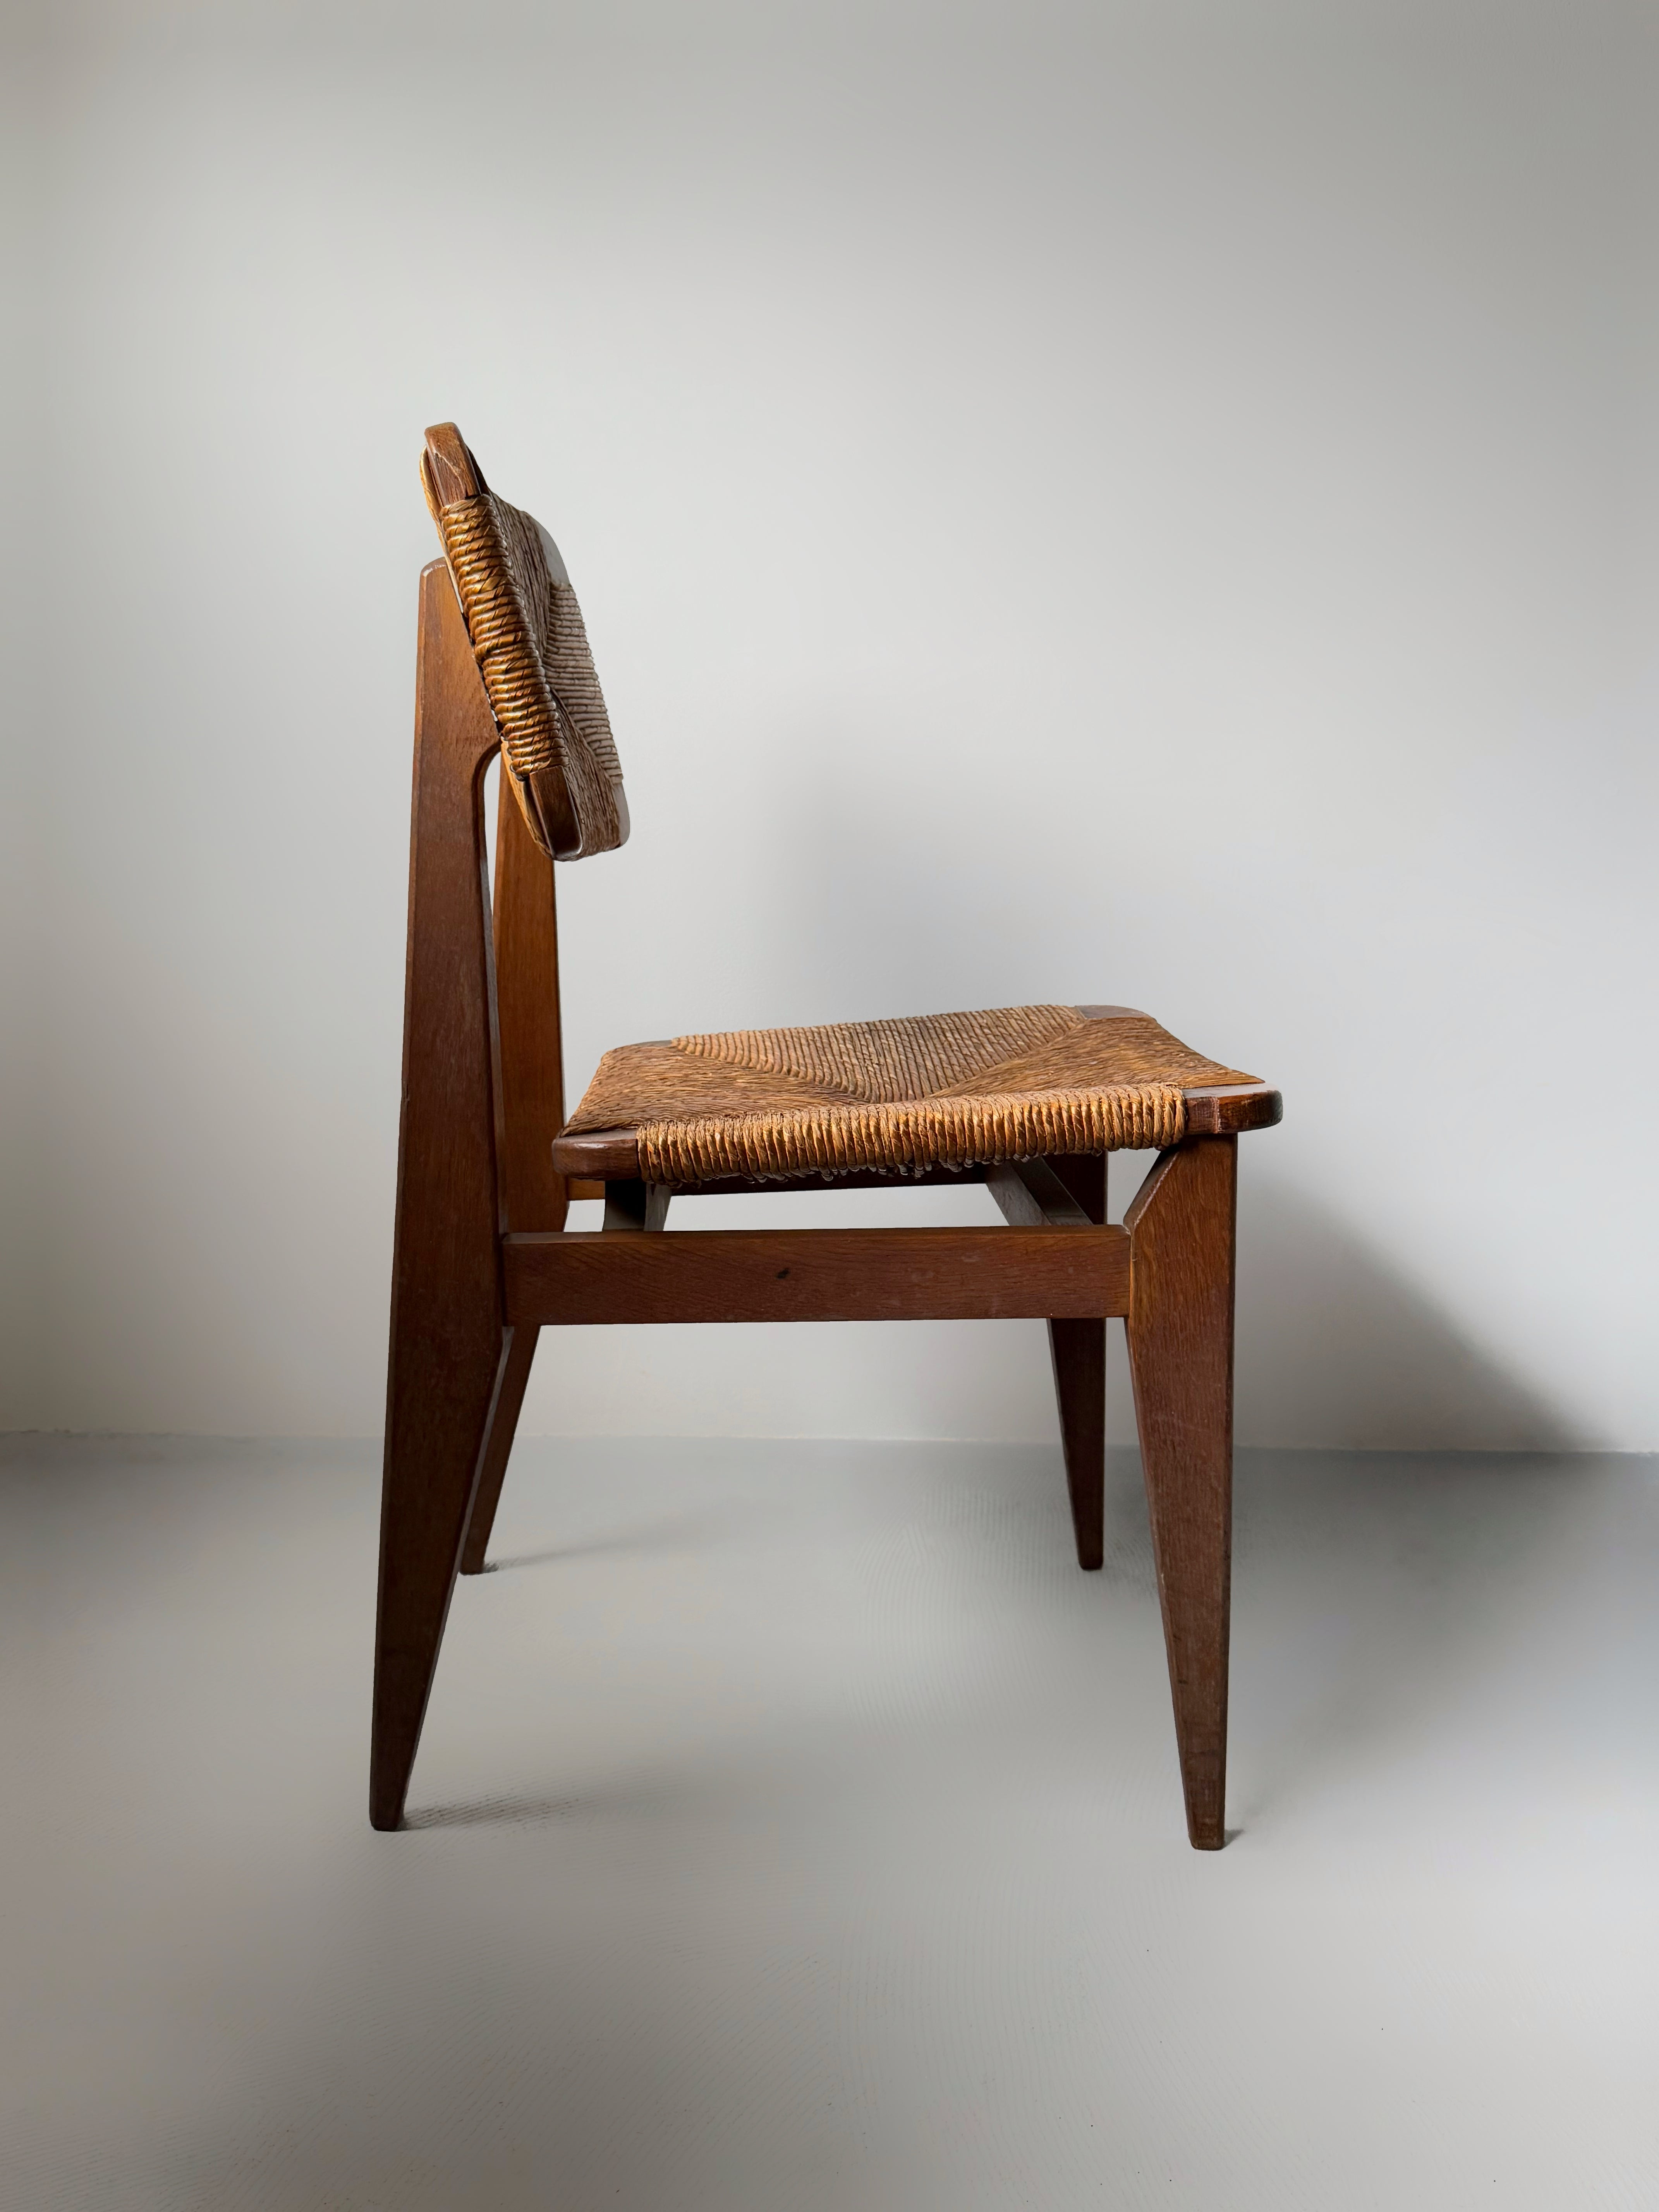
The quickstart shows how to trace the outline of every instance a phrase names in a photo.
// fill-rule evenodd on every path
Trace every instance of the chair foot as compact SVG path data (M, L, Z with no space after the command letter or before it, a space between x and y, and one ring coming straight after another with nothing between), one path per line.
M1132 1240L1132 1291L1127 1330L1138 1423L1158 1572L1190 1841L1197 1850L1224 1846L1231 1561L1232 1368L1237 1139L1197 1137L1161 1155L1125 1218Z

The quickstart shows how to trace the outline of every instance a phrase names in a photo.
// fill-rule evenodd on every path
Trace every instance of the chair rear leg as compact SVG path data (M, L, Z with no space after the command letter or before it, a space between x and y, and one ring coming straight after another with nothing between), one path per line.
M1191 1138L1160 1157L1125 1218L1131 1237L1132 1290L1127 1333L1141 1454L1149 1504L1190 1841L1196 1849L1219 1849L1224 1843L1231 1559L1232 1370L1237 1139Z
M1048 1321L1048 1334L1078 1559L1083 1570L1098 1570L1103 1560L1106 1343L1104 1322L1070 1319ZM1107 1217L1107 1161L1105 1156L1061 1156L1051 1157L1048 1164L1091 1220L1103 1224Z
M509 1330L510 1341L489 1427L460 1564L462 1575L477 1575L485 1569L486 1555L539 1334L537 1327L525 1323Z
M1099 1570L1103 1561L1106 1324L1103 1319L1050 1319L1048 1327L1078 1560L1083 1570Z

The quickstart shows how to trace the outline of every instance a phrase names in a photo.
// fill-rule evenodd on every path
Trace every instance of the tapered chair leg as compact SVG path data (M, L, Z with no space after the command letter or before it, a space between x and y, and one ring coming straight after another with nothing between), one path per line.
M1048 1334L1078 1560L1084 1570L1099 1570L1103 1559L1106 1343L1104 1322L1089 1320L1049 1320ZM1103 1224L1107 1218L1107 1161L1104 1155L1063 1156L1052 1157L1047 1164L1090 1220Z
M388 1434L382 1503L380 1574L370 1778L370 1823L380 1830L399 1826L471 1512L502 1383L510 1364L513 1331L500 1334L495 1358L489 1358L489 1345L451 1345L409 1382Z
M478 1575L485 1567L487 1552L539 1334L534 1325L521 1325L509 1330L510 1342L488 1429L459 1569L464 1575Z
M1127 1329L1136 1410L1160 1594L1190 1840L1196 1849L1219 1849L1224 1843L1231 1560L1232 1370L1237 1139L1220 1137L1190 1139L1161 1156L1124 1218L1131 1237L1131 1304Z
M1103 1559L1106 1324L1102 1319L1050 1319L1048 1327L1078 1560L1083 1570L1099 1570Z

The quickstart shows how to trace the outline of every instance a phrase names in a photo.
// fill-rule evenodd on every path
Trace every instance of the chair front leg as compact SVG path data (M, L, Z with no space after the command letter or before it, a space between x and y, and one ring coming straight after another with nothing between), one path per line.
M1131 1239L1131 1302L1127 1323L1135 1405L1164 1628L1189 1837L1195 1849L1219 1849L1224 1843L1231 1559L1233 1340L1237 1139L1192 1138L1161 1155L1125 1218Z

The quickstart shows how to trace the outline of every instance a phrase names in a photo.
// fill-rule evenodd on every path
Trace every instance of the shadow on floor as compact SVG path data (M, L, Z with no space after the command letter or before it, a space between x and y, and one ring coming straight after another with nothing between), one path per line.
M608 1534L532 1551L489 1558L483 1571L493 1574L551 1565L582 1558L632 1555L708 1549L732 1528L732 1516L725 1511L711 1510L654 1516L647 1525L618 1528Z

